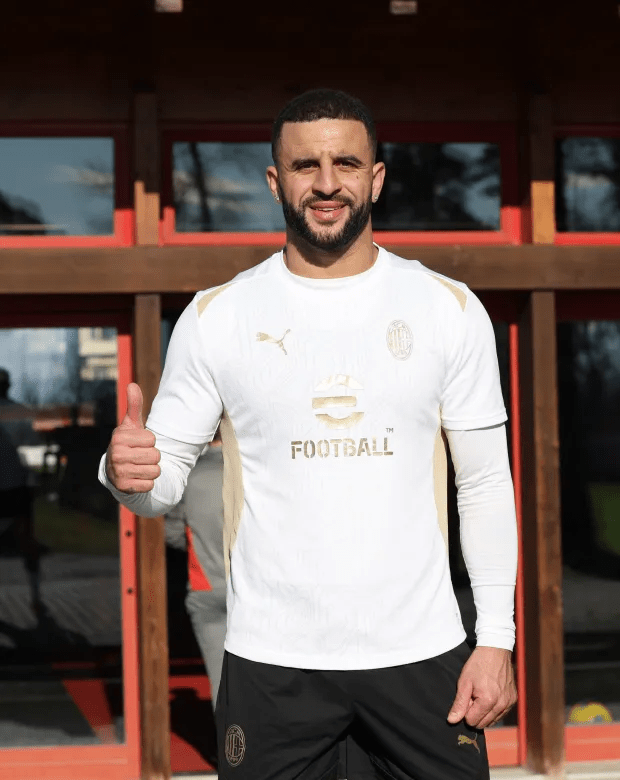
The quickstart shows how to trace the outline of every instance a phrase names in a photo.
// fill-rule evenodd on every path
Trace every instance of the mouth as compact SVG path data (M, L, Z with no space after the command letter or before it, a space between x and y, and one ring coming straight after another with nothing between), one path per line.
M315 220L321 223L332 223L338 220L344 213L347 205L340 202L321 202L308 207Z

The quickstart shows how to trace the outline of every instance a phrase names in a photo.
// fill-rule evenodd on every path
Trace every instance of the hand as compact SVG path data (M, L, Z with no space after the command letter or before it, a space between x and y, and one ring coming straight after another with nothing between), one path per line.
M155 448L155 437L153 433L145 429L142 417L143 399L142 392L138 384L132 383L127 386L127 412L123 420L113 433L106 457L106 472L109 480L118 490L128 493L145 493L153 489L155 479L160 475L161 470L158 464L161 456L159 451Z
M459 679L456 696L448 717L448 723L457 723L464 718L468 725L474 728L482 729L493 725L503 718L516 702L517 695L510 650L481 646L475 649L464 666Z

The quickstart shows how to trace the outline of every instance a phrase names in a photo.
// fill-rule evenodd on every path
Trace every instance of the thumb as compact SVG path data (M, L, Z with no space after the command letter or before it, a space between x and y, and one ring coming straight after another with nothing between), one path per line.
M137 383L130 383L127 387L127 411L124 419L122 423L122 427L130 428L144 428L144 424L142 415L143 403L143 395L141 389Z
M457 693L447 718L448 722L453 724L462 720L465 716L469 708L472 699L473 687L472 682L461 683L460 680L457 689Z

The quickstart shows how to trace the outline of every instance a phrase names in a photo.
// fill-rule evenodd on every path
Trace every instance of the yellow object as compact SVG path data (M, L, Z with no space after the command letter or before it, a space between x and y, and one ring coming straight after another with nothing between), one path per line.
M606 707L599 703L591 702L586 704L579 704L574 706L571 710L569 716L569 722L577 724L612 723L614 718Z

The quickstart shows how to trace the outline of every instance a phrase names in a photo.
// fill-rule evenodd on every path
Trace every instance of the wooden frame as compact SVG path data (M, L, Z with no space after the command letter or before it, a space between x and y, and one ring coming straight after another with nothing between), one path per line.
M559 517L559 461L554 292L535 291L531 293L521 320L520 337L521 403L523 512L522 527L524 594L528 609L525 616L526 702L527 763L535 770L553 776L561 774L564 761L564 691L561 551Z
M592 758L587 752L597 742L600 758L611 757L611 741L617 738L617 726L565 727L561 706L563 675L557 637L561 635L561 611L557 599L562 577L558 567L557 442L557 400L554 393L555 308L560 319L567 296L608 296L620 289L619 234L587 234L580 246L579 234L558 234L555 229L553 152L554 136L587 132L620 134L620 125L553 125L553 103L542 80L522 90L523 123L420 122L380 123L380 135L390 130L390 140L498 140L502 149L503 196L502 231L391 233L376 232L377 241L405 258L418 259L435 270L463 281L477 291L522 291L510 325L511 360L513 393L512 424L521 416L523 473L514 471L515 486L523 484L523 506L517 506L527 554L519 575L517 598L525 598L527 620L517 623L520 690L528 693L519 702L519 727L528 737L516 743L514 731L491 737L489 746L509 762L525 763L539 771L559 777L564 764L563 743L569 760ZM123 247L109 245L93 236L93 243L29 239L24 244L3 244L0 266L0 291L14 294L16 310L32 300L54 302L55 296L71 293L65 305L78 308L88 294L88 306L115 307L118 294L134 308L136 374L148 399L154 395L158 373L158 319L162 301L226 282L236 273L254 265L283 246L284 234L175 234L170 219L169 145L174 137L204 139L215 128L233 140L269 140L267 124L185 123L160 122L157 92L136 93L129 125L114 125L123 136L127 127L132 143L132 170L135 223L131 213ZM138 589L141 632L141 713L146 727L141 733L142 777L160 780L169 776L167 749L167 683L164 594L161 589L162 533L161 520L137 521L141 564ZM446 113L463 117L475 112L464 105ZM146 72L153 65L140 48L141 68ZM125 203L130 212L132 197L129 179ZM154 587L158 598L147 598ZM6 126L15 134L19 125ZM160 192L164 216L160 220ZM164 156L158 152L163 137ZM163 159L164 187L160 185ZM503 162L506 149L512 158Z
M0 292L12 294L99 294L104 295L162 293L190 293L229 281L236 274L253 266L280 249L280 244L252 246L175 246L159 247L146 245L129 248L67 249L2 249L0 266ZM599 290L620 289L620 266L617 249L610 246L565 247L527 244L518 247L418 246L397 246L388 244L386 248L408 259L417 259L434 270L460 280L477 290Z
M454 123L378 123L377 131L379 141L432 143L451 142L491 142L499 144L501 167L501 188L500 229L485 231L461 231L439 230L417 231L375 231L377 242L396 246L468 244L474 246L485 246L521 244L523 236L523 215L518 200L517 161L517 142L514 124L500 122ZM164 130L162 147L163 205L160 227L160 243L164 245L251 246L270 244L281 246L285 243L285 232L197 232L177 233L175 229L175 215L172 197L172 147L175 142L207 141L269 142L272 128L265 124L224 124L212 123L198 128L193 125Z
M166 578L164 517L150 518L138 517L138 599L140 634L140 673L142 740L142 775L144 779L170 777L170 725L168 699L168 651ZM159 339L161 316L160 295L137 295L135 302L134 323L135 343L135 379L143 391L145 406L143 414L145 420L158 387L161 372Z
M0 248L22 248L77 247L81 248L131 246L134 241L133 211L129 187L129 151L126 127L120 124L102 123L67 124L50 122L46 123L0 123L0 138L73 137L105 137L112 138L114 145L114 161L115 191L113 225L113 233L109 235L75 236L0 236Z

